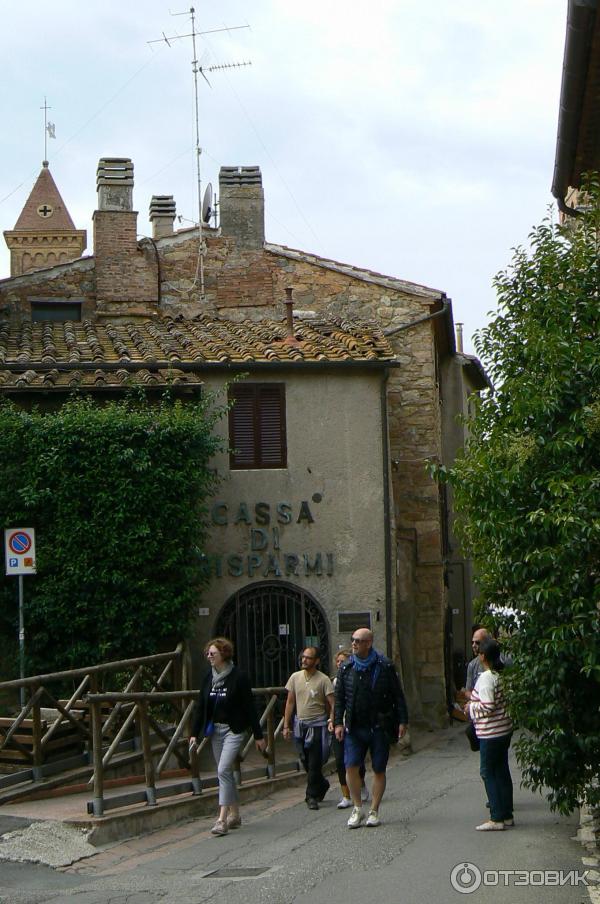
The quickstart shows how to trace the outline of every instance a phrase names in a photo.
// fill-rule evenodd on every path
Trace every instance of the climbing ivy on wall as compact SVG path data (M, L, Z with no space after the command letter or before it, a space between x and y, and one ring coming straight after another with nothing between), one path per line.
M207 534L206 505L218 479L208 463L220 445L213 429L222 412L210 401L181 403L166 397L156 404L136 395L125 399L101 404L89 398L73 398L55 411L23 410L8 401L0 402L0 527L33 527L36 531L37 575L25 577L26 654L28 674L85 666L95 662L149 654L170 647L186 634L205 578L200 562ZM12 655L4 660L2 679L17 677L17 577L2 577L0 584L0 630Z

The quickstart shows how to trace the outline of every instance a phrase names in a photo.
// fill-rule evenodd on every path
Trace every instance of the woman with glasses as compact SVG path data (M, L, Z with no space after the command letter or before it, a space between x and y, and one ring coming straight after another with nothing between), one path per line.
M219 795L219 814L211 831L214 836L226 835L229 830L240 827L239 795L234 776L234 766L248 728L252 729L257 749L263 753L266 745L254 702L249 678L233 664L234 647L231 641L223 637L215 637L205 647L205 652L210 668L204 678L194 712L190 748L197 744L199 738L209 737L217 768Z

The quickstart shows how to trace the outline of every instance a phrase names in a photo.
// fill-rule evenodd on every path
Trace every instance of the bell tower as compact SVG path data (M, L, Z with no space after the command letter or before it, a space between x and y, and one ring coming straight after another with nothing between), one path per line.
M13 230L4 231L5 240L10 251L10 277L22 275L40 269L75 260L82 255L87 243L86 231L76 229L74 224L49 170L48 161L45 160L40 173Z

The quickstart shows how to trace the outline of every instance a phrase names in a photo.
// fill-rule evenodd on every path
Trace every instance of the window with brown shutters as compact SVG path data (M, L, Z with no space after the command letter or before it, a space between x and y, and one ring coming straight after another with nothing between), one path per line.
M285 385L278 383L244 383L230 387L229 398L232 403L229 414L230 468L235 469L250 469L287 468L286 430L285 413Z

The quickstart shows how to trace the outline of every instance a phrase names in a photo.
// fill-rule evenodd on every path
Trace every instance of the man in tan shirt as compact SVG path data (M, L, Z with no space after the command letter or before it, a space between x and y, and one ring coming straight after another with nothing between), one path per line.
M293 736L302 762L307 773L306 803L309 809L317 810L329 787L329 783L322 774L322 768L328 757L331 744L331 735L327 728L328 719L332 719L334 696L332 683L329 677L317 669L320 661L318 648L308 646L303 652L301 659L302 668L290 676L286 685L288 693L285 706L283 736L288 739L292 730L292 716L293 718Z

